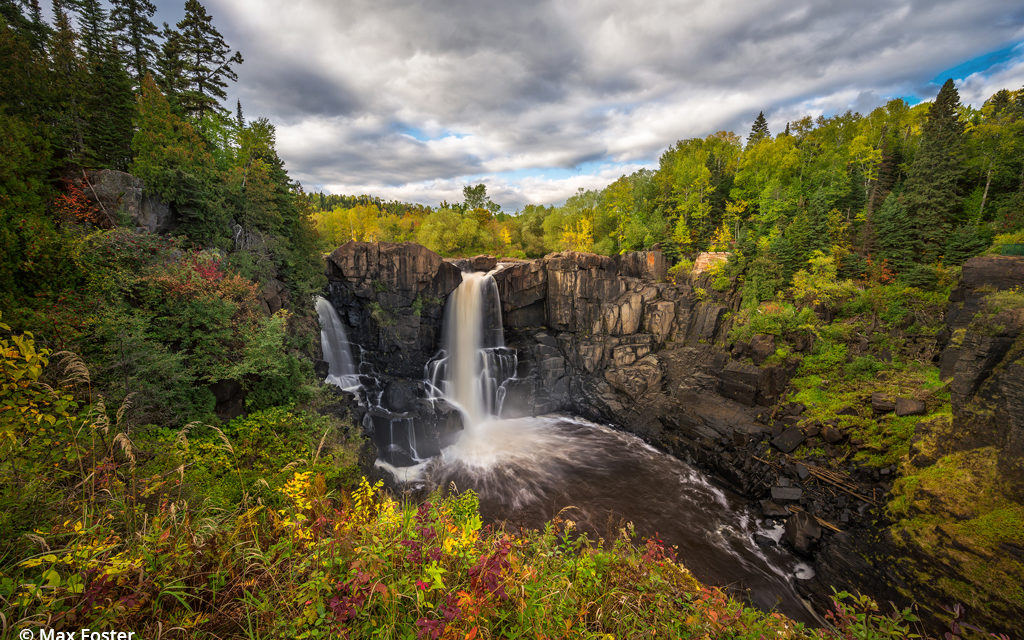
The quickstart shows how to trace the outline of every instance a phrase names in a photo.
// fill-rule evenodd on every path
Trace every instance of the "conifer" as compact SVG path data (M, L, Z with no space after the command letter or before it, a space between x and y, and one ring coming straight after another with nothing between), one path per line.
M141 85L142 78L152 67L158 51L156 39L158 31L151 19L155 13L157 7L149 0L112 0L112 27L117 36L119 46L126 52L126 63L137 87Z
M204 113L211 111L226 112L218 103L226 97L225 88L228 82L238 80L232 65L243 63L241 52L232 52L221 34L212 23L212 18L198 0L187 0L185 6L185 17L176 25L181 35L181 53L186 89L179 94L178 99L185 113L196 119L200 119Z
M770 138L770 132L763 111L759 113L754 122L748 139L747 146L750 147L763 140Z
M962 154L964 125L959 120L959 94L950 78L943 85L930 109L922 130L921 144L908 171L903 200L913 232L913 243L923 263L929 264L940 258L951 228L960 221L962 199L960 182L964 172Z

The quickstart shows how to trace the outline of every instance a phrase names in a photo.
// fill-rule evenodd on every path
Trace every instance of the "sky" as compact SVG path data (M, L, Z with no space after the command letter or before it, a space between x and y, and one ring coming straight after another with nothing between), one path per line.
M745 137L758 111L763 111L774 134L797 118L855 111L865 113L897 96L915 102L933 99L944 79L954 77L963 102L979 106L997 89L1024 87L1024 3L1007 0L611 0L287 0L204 0L215 26L246 59L229 91L229 105L240 99L247 118L267 117L276 125L278 150L292 176L308 191L371 195L426 204L462 201L462 187L483 182L493 200L512 212L527 204L559 204L579 189L602 188L622 175L657 166L659 155L676 141L729 129ZM183 1L159 2L157 19L174 23L183 16Z

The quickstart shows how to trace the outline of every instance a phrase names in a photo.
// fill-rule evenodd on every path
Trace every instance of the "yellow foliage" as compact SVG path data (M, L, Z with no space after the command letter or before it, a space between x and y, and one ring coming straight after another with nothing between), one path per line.
M564 248L573 251L583 252L590 251L594 242L591 218L583 217L574 222L562 227L561 242Z

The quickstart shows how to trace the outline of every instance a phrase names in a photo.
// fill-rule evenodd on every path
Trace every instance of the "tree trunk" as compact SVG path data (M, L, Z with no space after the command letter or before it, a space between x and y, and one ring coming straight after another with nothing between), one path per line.
M990 161L987 173L985 187L979 208L978 221L980 222L983 218L983 212L990 186L993 168L992 167L992 161Z

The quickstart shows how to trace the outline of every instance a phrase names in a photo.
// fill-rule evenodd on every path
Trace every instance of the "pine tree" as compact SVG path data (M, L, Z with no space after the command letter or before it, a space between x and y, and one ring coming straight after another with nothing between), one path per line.
M245 120L243 114L242 108L240 100L236 100L236 124L239 129L243 129L245 126Z
M233 53L218 30L212 24L212 18L198 0L187 0L185 6L185 17L176 25L181 34L181 51L187 88L177 96L181 106L187 114L198 120L207 111L225 111L218 103L226 97L225 89L228 80L237 81L237 75L232 66L244 62L240 52Z
M758 115L754 122L748 139L747 146L750 147L763 140L770 138L770 132L762 110Z
M943 85L930 109L922 130L921 144L909 169L902 202L911 218L914 235L914 245L923 263L929 264L939 258L952 226L960 222L962 200L960 182L964 173L962 154L964 125L959 120L959 94L950 78Z
M117 36L119 45L126 53L127 65L136 85L141 86L141 80L152 67L158 51L156 38L158 31L151 19L155 13L157 7L149 0L112 0L112 27Z
M54 144L57 150L57 156L72 162L81 162L85 151L84 131L85 125L85 118L83 105L86 93L86 69L78 55L77 36L71 26L70 20L60 1L56 0L53 4L55 27L49 45L51 73L61 81L54 83L53 105L54 133Z
M106 49L107 42L109 38L109 29L106 12L99 0L75 0L74 4L80 19L81 31L80 35L81 45L84 50L86 63L91 66L97 64L102 54Z
M168 24L164 22L162 32L163 42L157 54L156 61L156 72L159 79L159 86L171 105L177 109L179 98L187 89L187 81L185 75L185 69L184 52L181 33L171 28Z
M123 65L121 55L114 43L110 42L100 58L90 67L88 91L84 99L84 113L85 117L84 140L88 155L94 164L126 171L131 158L132 119L135 111L135 104L131 77Z

